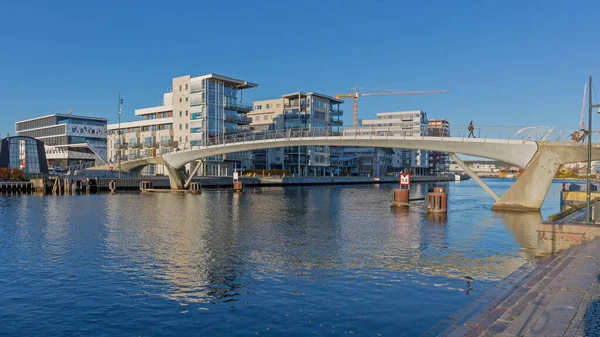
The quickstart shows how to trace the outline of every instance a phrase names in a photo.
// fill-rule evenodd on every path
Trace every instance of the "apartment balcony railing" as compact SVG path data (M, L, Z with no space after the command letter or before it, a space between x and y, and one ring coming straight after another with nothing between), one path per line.
M232 99L226 99L223 103L223 107L226 109L232 110L236 111L249 112L253 110L253 105L252 103L236 101Z
M343 126L343 121L331 118L330 117L330 121L329 122L331 126Z
M128 144L126 143L116 143L118 144L114 144L114 148L118 150L124 150L128 148Z
M340 110L335 109L329 112L330 117L331 116L339 116L343 115L343 110L340 109Z
M246 116L237 115L231 114L225 114L224 120L227 122L239 124L244 125L249 125L252 121L252 119Z
M304 108L306 107L306 103L299 104L297 103L285 103L284 106L285 109L298 108Z
M156 142L144 142L144 147L147 148L153 148L158 147Z
M129 143L129 149L139 149L143 148L143 144L138 142L134 143Z
M160 142L160 146L163 147L177 147L178 143L178 142L171 140L163 140Z

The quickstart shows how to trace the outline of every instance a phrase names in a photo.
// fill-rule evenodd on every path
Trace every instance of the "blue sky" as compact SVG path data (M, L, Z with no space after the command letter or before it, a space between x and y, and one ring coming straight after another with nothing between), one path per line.
M6 1L0 4L0 133L14 133L14 121L74 109L76 114L103 116L117 121L117 95L119 90L125 101L123 120L133 120L133 109L156 105L173 77L189 74L198 75L213 72L258 83L259 88L246 91L244 97L250 100L273 98L294 91L316 91L331 95L349 91L353 85L396 90L451 90L450 94L409 97L364 97L359 100L360 118L373 118L377 112L419 109L427 111L430 117L447 118L454 124L465 124L473 118L479 125L533 125L578 126L583 86L589 75L595 75L600 87L600 1L434 1L430 2L372 1L200 1L186 2L144 1L108 1ZM346 125L351 124L351 105L348 101L344 108Z

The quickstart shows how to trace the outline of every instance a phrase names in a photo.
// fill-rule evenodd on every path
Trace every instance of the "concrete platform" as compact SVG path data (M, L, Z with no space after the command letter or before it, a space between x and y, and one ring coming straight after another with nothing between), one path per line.
M600 237L591 241L585 242L538 262L527 263L481 296L444 320L427 332L422 336L502 336L506 337L521 336L600 336L600 284L598 280L600 267Z

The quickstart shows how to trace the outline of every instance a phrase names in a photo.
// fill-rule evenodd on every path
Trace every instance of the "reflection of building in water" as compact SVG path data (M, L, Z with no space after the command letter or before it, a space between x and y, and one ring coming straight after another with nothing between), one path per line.
M155 290L158 294L174 300L186 302L207 302L213 300L232 299L242 285L237 276L239 272L232 267L240 264L235 249L237 233L234 222L229 220L215 222L208 216L214 212L214 205L232 205L232 194L215 194L208 197L192 195L179 196L167 195L156 195L150 198L130 195L109 198L107 221L108 232L106 240L108 250L114 255L122 255L121 259L132 261L131 272L141 273L169 286L166 292L160 286ZM127 217L131 209L148 210L137 217Z
M390 189L385 187L378 191L367 186L345 187L328 186L318 187L251 189L243 194L220 192L190 195L117 196L109 199L106 243L108 251L119 260L131 261L131 271L156 280L160 287L148 290L178 301L190 302L225 301L235 300L243 293L247 279L259 280L272 278L276 275L291 275L301 278L326 278L336 271L384 269L388 271L415 275L440 276L463 279L466 275L476 280L495 280L506 276L519 267L526 259L500 247L478 250L477 245L494 239L485 236L499 228L499 217L488 217L477 223L465 233L455 227L465 223L461 213L448 212L447 219L430 219L421 211L390 209ZM413 197L426 192L430 186L425 184L413 184ZM148 211L132 218L124 216L131 208ZM325 272L306 272L318 269Z

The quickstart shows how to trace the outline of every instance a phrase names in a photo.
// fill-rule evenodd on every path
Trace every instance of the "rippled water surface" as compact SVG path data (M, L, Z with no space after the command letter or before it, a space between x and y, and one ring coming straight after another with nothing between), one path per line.
M537 247L536 227L542 217L538 214L520 215L491 212L492 199L472 181L446 184L450 200L448 216L428 216L419 211L390 208L392 185L323 186L252 189L241 195L228 192L211 192L198 195L159 194L151 195L125 194L109 195L0 197L0 335L90 335L305 336L309 335L412 336L420 334L529 260L544 252ZM554 184L541 213L545 216L558 210L558 184ZM512 181L486 180L498 193L507 189ZM412 197L423 194L430 185L412 184ZM467 284L464 275L475 279Z

